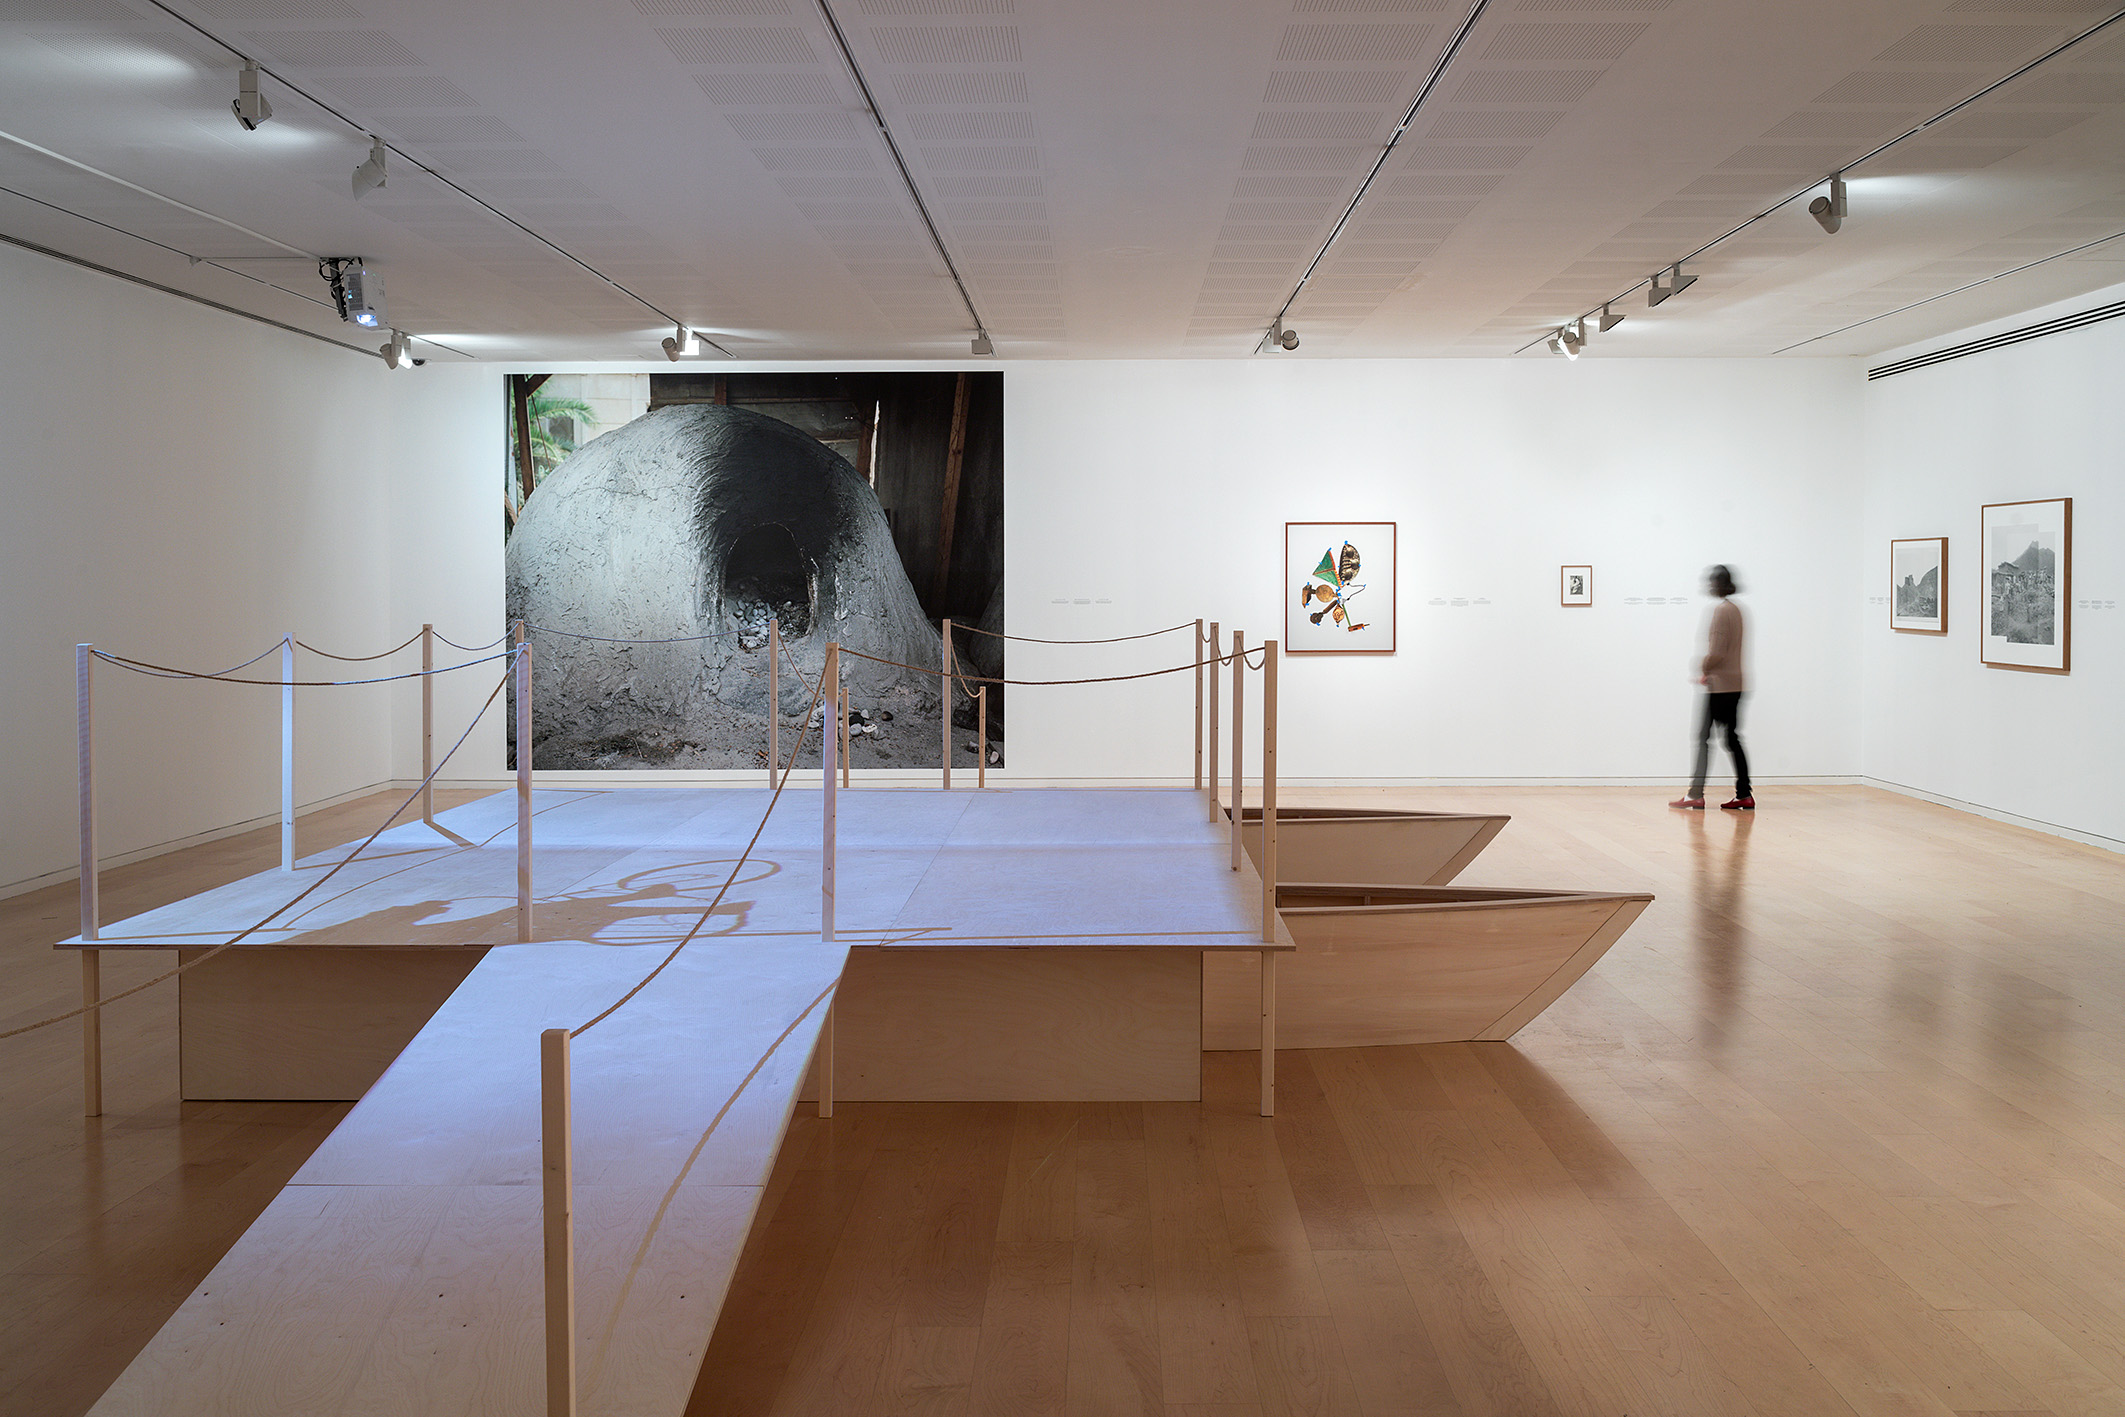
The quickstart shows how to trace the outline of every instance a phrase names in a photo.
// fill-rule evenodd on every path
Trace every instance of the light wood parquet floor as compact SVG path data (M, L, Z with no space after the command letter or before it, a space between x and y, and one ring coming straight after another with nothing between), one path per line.
M1656 905L1583 982L1511 1043L1283 1053L1277 1118L1254 1117L1252 1054L1209 1055L1202 1104L851 1105L795 1123L693 1399L692 1414L1364 1414L2125 1414L2125 858L1873 790L1784 787L1754 817L1668 813L1658 792L1612 789L1343 790L1300 799L1513 811L1516 819L1464 876L1468 883L1653 889ZM342 1113L340 1106L176 1104L171 1002L149 998L113 1012L107 1118L79 1119L77 1032L13 1042L0 1070L0 1411L67 1415L84 1410ZM7 1021L32 1018L72 996L76 970L44 947L70 929L71 888L0 902ZM270 833L115 872L113 916L269 865ZM352 807L305 821L305 848L357 830ZM113 988L151 965L111 963Z

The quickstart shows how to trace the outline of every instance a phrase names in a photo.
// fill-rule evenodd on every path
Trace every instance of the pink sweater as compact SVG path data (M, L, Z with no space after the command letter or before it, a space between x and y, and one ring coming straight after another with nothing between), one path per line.
M1744 691L1743 654L1744 625L1740 609L1729 599L1721 599L1712 614L1706 654L1701 664L1707 691L1714 693L1738 693Z

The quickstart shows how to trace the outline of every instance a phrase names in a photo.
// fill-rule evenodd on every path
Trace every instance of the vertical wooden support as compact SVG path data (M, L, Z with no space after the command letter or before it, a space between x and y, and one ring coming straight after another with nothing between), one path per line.
M836 747L837 736L835 720L840 681L839 643L829 643L826 649L821 700L827 711L827 718L822 724L822 749L824 794L822 816L822 940L830 942L835 939L837 798Z
M84 941L97 939L100 926L100 890L95 805L95 785L93 765L92 645L76 645L78 806L80 883L80 936Z
M295 861L294 825L295 815L294 765L295 761L295 704L293 683L295 676L295 640L291 631L283 640L281 658L282 695L281 712L281 869L292 872Z
M572 1208L572 1135L569 1030L557 1028L541 1032L542 1205L544 1226L545 1344L548 1417L574 1417L577 1411L574 1230Z
M986 734L988 685L983 684L977 692L977 743L978 747L977 770L977 789L986 789L986 762L988 754L988 747Z
M515 689L517 730L516 761L517 809L517 942L528 943L533 939L532 798L531 735L529 728L531 713L531 646L522 640L523 628L519 622L515 669Z
M1208 635L1209 659L1207 670L1207 819L1214 824L1219 813L1219 684L1217 658L1220 629L1218 622L1211 622Z
M1276 1003L1275 980L1277 953L1265 950L1260 952L1260 996L1261 1018L1260 1059L1260 1116L1274 1116L1276 1045Z
M769 625L768 708L768 787L772 792L780 783L779 731L779 661L781 649L778 618L771 617Z
M1199 617L1194 624L1194 790L1201 791L1204 785L1204 662L1203 645L1204 621Z
M1231 687L1232 703L1230 850L1230 868L1235 871L1240 870L1243 853L1242 832L1244 783L1243 766L1243 742L1244 673L1246 668L1243 631L1234 631L1232 637Z
M1278 641L1264 641L1264 678L1262 712L1262 845L1259 865L1262 879L1262 940L1273 943L1275 938L1278 831L1276 811L1277 788L1278 690Z
M951 760L954 655L951 618L945 618L942 623L940 696L942 767L941 785L943 789L950 790L952 769Z
M78 803L80 867L80 938L85 942L97 939L100 926L100 904L93 762L92 647L85 644L76 646ZM100 998L100 950L85 948L82 952L83 1007L91 1009L83 1015L84 1115L94 1117L102 1114L100 1010L93 1008Z
M842 689L841 712L841 787L846 788L851 787L852 727L850 710L852 703L852 691L846 686Z
M423 821L431 827L435 826L432 797L432 776L435 770L433 758L433 708L434 635L432 623L424 623L421 632L421 700L422 788L421 809Z
M946 601L954 542L969 410L970 380L966 371L957 376L941 496L938 553L933 584L933 602L941 604Z
M835 1015L833 1003L829 1001L816 1051L817 1062L816 1071L818 1099L818 1115L822 1118L832 1118L834 1111L834 1037Z

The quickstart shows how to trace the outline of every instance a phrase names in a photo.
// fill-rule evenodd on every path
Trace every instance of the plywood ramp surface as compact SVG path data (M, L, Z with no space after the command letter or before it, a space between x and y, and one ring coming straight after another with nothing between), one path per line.
M1278 882L1351 881L1412 885L1443 885L1453 880L1498 834L1511 819L1503 814L1395 813L1358 809L1280 808L1278 824ZM1259 869L1262 832L1260 807L1242 809L1242 840L1247 856Z
M636 981L654 959L645 953L575 942L495 948L94 1408L97 1414L218 1414L222 1417L373 1413L523 1414L543 1410L538 1038L542 1028L579 1026ZM839 978L843 948L793 942L770 949L688 951L628 1006L573 1045L580 1372L584 1414L674 1412L684 1405L825 1014L820 1005L784 1038L711 1136L705 1127L786 1027Z

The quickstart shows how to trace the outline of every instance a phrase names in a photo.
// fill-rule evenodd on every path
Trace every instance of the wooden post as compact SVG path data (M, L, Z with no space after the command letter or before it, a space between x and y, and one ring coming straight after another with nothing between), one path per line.
M293 681L295 676L295 640L291 631L283 640L281 659L282 681L281 734L281 869L292 872L295 861L294 829L295 809L294 768L295 746L295 705Z
M1278 641L1265 641L1261 777L1262 781L1262 844L1259 863L1262 880L1262 940L1275 942L1277 854L1278 839L1276 809L1277 780L1276 767L1278 728Z
M950 790L952 769L951 758L953 691L953 662L952 619L946 618L942 623L940 697L941 719L942 771L941 785L943 789Z
M988 685L983 684L977 692L977 738L978 750L977 773L977 789L986 789L986 762L988 751L986 735Z
M852 700L852 691L844 685L841 702L841 787L846 788L851 787L852 728L850 711Z
M570 1052L570 1032L557 1027L541 1032L542 1209L544 1226L545 1342L548 1417L576 1417L576 1391L575 1259L573 1246Z
M824 796L822 814L822 941L832 942L835 938L835 909L837 805L836 788L836 738L835 709L839 693L840 675L838 642L826 646L821 703L827 708L827 718L822 724L822 748Z
M946 600L954 541L969 409L970 379L967 373L961 372L957 378L941 496L939 544L934 581L934 602L941 604Z
M1260 1116L1274 1116L1275 1065L1276 1059L1276 995L1275 990L1276 952L1265 950L1260 952L1260 1004L1261 1008L1260 1069Z
M1194 624L1194 789L1200 792L1204 785L1203 761L1204 747L1204 689L1203 620L1199 617Z
M818 1115L822 1118L832 1118L834 1110L834 1032L835 1016L833 1004L830 1000L827 1008L817 1049L817 1062L816 1071L818 1095Z
M1230 867L1236 872L1240 869L1242 858L1243 783L1243 721L1245 656L1243 631L1234 631L1232 637L1232 664L1231 823Z
M529 729L531 710L531 647L523 638L523 624L519 622L515 665L517 824L517 942L528 943L533 939L532 800L531 734Z
M421 694L422 792L421 809L423 821L431 828L435 826L432 800L433 750L433 701L434 639L432 623L424 623L421 632Z
M100 926L100 904L93 762L92 647L85 644L76 646L77 694L77 750L80 874L79 886L80 938L85 942L97 939ZM100 998L100 951L90 947L82 950L83 1006L91 1010L83 1015L84 1115L94 1117L102 1114L100 1011L93 1008Z
M513 409L515 413L515 451L520 492L518 506L528 499L534 490L535 476L529 422L529 399L551 376L547 374L533 375L510 375L509 382Z
M780 652L779 619L770 617L769 628L768 704L768 786L771 791L779 785L779 664Z
M1208 641L1210 662L1207 668L1207 817L1210 822L1215 823L1219 810L1218 794L1220 773L1218 744L1219 728L1219 683L1216 661L1221 628L1217 622L1210 623Z

